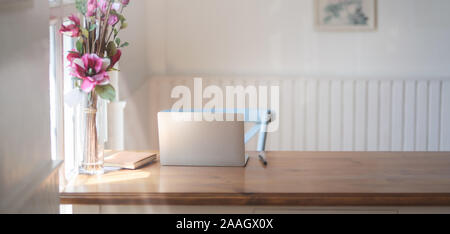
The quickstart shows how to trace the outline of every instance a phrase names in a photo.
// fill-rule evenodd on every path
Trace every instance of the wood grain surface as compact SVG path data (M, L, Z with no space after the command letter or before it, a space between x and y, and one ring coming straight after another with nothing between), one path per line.
M256 153L250 153L250 159L246 168L215 167L163 167L156 163L135 171L126 170L111 172L101 176L90 176L80 175L71 182L60 195L62 204L98 204L121 205L142 204L175 205L233 205L326 206L439 206L450 205L450 153L444 152L437 153L405 152L397 153L383 152L267 152L268 164L266 168L258 161Z

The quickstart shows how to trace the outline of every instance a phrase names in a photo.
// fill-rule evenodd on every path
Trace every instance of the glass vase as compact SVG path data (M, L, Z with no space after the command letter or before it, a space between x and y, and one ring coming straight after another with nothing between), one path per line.
M102 99L101 99L94 91L88 94L83 94L83 98L78 110L80 121L78 130L79 134L78 142L80 146L78 151L81 156L80 158L79 173L81 174L96 175L100 175L104 173L104 147L106 139L106 117L105 119L106 111L106 102Z

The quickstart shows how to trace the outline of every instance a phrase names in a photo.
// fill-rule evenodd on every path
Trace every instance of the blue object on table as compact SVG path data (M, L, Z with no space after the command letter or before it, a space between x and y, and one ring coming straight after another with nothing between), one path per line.
M272 114L270 110L266 109L213 109L209 110L205 109L193 109L189 110L180 110L175 112L186 112L199 113L197 112L206 113L214 113L237 114L243 114L245 123L246 122L256 123L245 135L245 143L248 143L255 135L259 133L257 148L257 151L261 152L265 151L266 142L267 138L267 128L272 119ZM173 110L166 110L162 112L174 112Z

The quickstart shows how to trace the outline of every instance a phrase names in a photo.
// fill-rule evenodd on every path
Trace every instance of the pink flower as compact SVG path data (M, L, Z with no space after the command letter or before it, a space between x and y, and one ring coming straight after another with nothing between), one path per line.
M59 31L62 35L63 34L67 35L71 37L78 37L81 35L80 24L80 20L77 16L73 15L70 15L72 16L69 16L69 20L73 23L72 24L66 25L62 24L61 27Z
M116 11L119 11L121 4L119 3L113 3L111 8Z
M68 66L73 66L73 63L74 59L78 59L81 58L80 54L74 49L72 49L72 51L68 53L67 58L67 59L70 63L70 65Z
M107 13L109 2L108 0L100 0L99 5L100 3L100 9L103 15L102 17L102 21L105 17L105 16ZM118 20L119 22L119 17L114 13L110 13L110 15L108 19L108 24L112 26L113 25L117 24ZM111 10L119 11L121 4L119 3L113 3L111 7Z
M130 0L122 0L121 3L125 6L129 4Z
M121 56L122 55L121 50L117 50L116 54L109 59L111 59L111 63L109 67L109 68L113 68L118 61L120 60Z
M103 14L104 14L108 13L106 11L108 10L109 0L100 0L99 5L100 3L100 10L101 10ZM111 9L118 11L120 8L120 3L113 3L111 7Z
M75 24L75 25L80 26L81 24L81 22L79 18L74 14L73 14L67 18Z
M63 34L67 35L71 37L79 37L81 34L79 27L76 26L72 24L67 26L61 25L60 33Z
M109 3L107 0L100 0L99 4L100 4L99 6L101 11L105 14L107 10L108 6L108 2Z
M96 11L98 7L97 0L88 0L87 7L87 11L86 16L89 17L94 16L96 13Z
M118 16L114 14L110 16L108 20L108 24L112 26L116 24L117 24L117 23L119 20Z
M77 58L73 59L73 62L71 75L72 75L82 80L81 88L84 92L88 93L92 91L97 85L106 85L110 83L110 79L106 71L110 64L110 59L103 59L99 57L95 54L84 54L81 58Z

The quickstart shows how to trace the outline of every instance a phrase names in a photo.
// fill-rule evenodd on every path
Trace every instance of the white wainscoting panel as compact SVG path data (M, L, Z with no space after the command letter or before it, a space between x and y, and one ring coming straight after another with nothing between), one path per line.
M236 85L248 86L253 84L257 87L275 85L280 86L280 112L276 115L280 121L279 131L268 134L267 150L331 151L450 151L450 80L444 79L425 79L421 80L403 79L340 79L306 78L231 78L203 78L203 87L210 85L217 85L225 92L225 86ZM156 114L159 110L170 109L175 100L169 98L172 88L179 85L187 86L193 90L193 77L151 77L150 82L150 93L151 139L151 148L158 148ZM256 144L254 139L248 146L249 150L254 149ZM209 100L204 100L204 104Z

